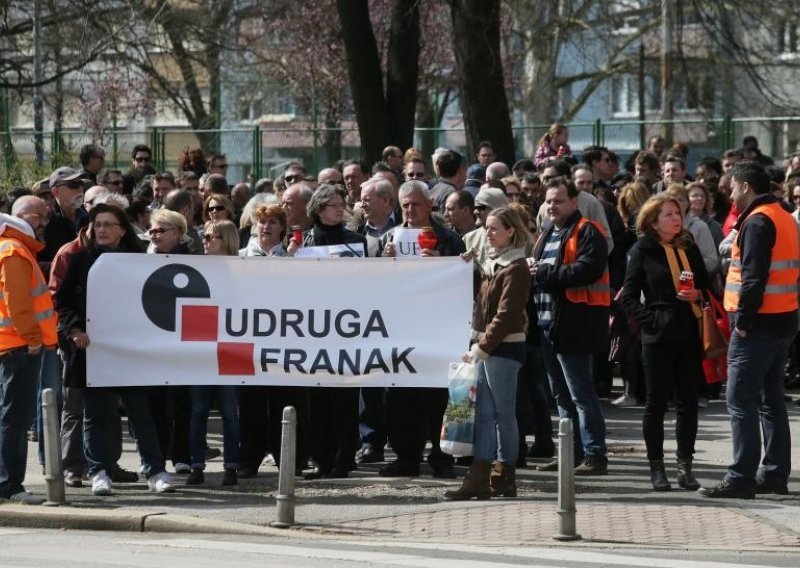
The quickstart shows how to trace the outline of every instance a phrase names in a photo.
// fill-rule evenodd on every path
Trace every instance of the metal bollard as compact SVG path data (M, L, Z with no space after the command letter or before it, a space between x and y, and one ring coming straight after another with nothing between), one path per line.
M289 406L283 409L281 451L278 492L276 499L277 520L270 523L270 526L278 528L288 528L295 524L295 475L296 453L297 423L295 407Z
M66 504L65 491L60 444L60 423L55 390L48 388L42 391L42 412L44 436L45 458L45 478L47 485L47 499L43 504L47 506L56 506Z
M559 495L558 499L559 533L552 538L562 541L570 541L582 539L576 532L575 484L575 477L573 423L571 419L563 418L559 422L559 459L558 482Z

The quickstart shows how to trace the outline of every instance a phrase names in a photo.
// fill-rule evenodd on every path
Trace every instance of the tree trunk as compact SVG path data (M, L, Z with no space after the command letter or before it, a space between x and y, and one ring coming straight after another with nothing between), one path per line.
M361 142L361 157L370 164L381 159L381 154L389 139L389 133L383 86L383 79L378 49L369 16L368 0L336 0L346 50L347 68Z
M404 149L413 145L419 66L420 43L419 0L397 0L392 8L387 60L386 95L386 114L388 118L388 142Z
M511 164L515 161L514 142L504 81L500 49L500 0L450 0L450 7L453 26L453 43L461 91L461 103L467 139L467 155L475 155L480 140L490 140L494 145L499 160Z

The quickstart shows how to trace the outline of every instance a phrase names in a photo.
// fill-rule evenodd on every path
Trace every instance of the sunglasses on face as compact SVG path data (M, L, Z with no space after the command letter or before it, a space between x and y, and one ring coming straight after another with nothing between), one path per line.
M225 207L220 205L216 206L209 206L208 209L209 212L220 212L225 210Z
M148 234L151 236L161 235L169 231L173 230L172 226L171 228L153 228L148 231Z
M203 236L203 240L207 242L209 242L214 239L221 239L221 237L211 234L204 234Z

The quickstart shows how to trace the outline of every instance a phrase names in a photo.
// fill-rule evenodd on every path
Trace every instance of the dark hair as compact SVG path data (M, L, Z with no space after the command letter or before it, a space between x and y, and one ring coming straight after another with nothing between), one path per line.
M723 158L735 158L740 160L744 158L743 152L739 149L729 149L723 154Z
M134 159L139 152L146 152L152 158L152 151L150 147L144 144L136 144L132 150L131 159Z
M485 147L490 148L494 153L495 151L495 147L494 145L491 141L485 140L479 142L478 147L477 145L478 150Z
M583 161L592 167L595 163L599 161L603 158L603 153L611 155L609 151L605 146L589 146L584 148L583 155Z
M81 147L80 154L80 161L82 166L85 167L88 165L90 159L96 155L100 151L102 151L102 148L96 145L92 144L87 144Z
M226 195L230 193L230 191L228 187L226 178L220 174L210 174L204 183L208 194L222 194Z
M697 167L703 166L716 172L718 176L722 175L722 165L721 160L713 156L705 156L700 159L697 164Z
M301 163L296 161L292 161L287 164L284 169L283 174L290 169L296 169L300 171L304 175L308 174L307 168Z
M205 155L200 147L190 148L186 147L183 151L178 161L180 170L185 171L191 171L198 175L201 176L207 172Z
M733 165L730 171L731 178L741 184L746 183L751 187L756 194L765 194L771 192L770 178L763 166L754 161L742 160Z
M176 182L174 176L169 172L159 172L161 173L156 173L153 177L151 181L160 181L165 180L169 182L173 187L176 187Z
M555 168L557 175L565 178L569 178L571 174L571 169L569 165L566 161L560 159L549 161L546 167L550 167Z
M460 153L453 150L448 150L438 154L436 160L436 164L439 170L441 177L448 178L455 176L463 165L464 161Z
M469 191L463 190L459 190L453 193L457 196L456 204L458 208L468 208L471 212L474 208L474 197Z
M97 216L102 213L109 213L115 216L121 227L125 232L121 239L120 244L124 244L126 250L130 252L143 252L142 242L138 237L125 211L116 206L110 205L104 203L100 203L91 208L90 215L90 222L93 224ZM89 231L89 243L93 245L95 242L94 231Z
M642 151L638 153L634 162L634 165L639 165L647 167L649 169L654 173L659 171L660 165L659 158L652 152L646 151Z
M536 172L536 168L533 163L530 159L521 159L514 163L511 169L514 174L518 177L520 177L526 173L531 172Z
M135 187L132 193L132 197L134 201L143 201L152 202L154 198L154 191L152 185L152 176L147 176Z
M111 174L123 175L121 171L117 169L103 169L98 176L98 182L102 184L106 182Z
M539 185L541 185L541 180L537 174L533 173L527 173L523 176L522 180L523 182L532 183Z
M686 170L686 163L684 158L677 154L668 153L664 160L664 164L671 162L680 164L682 170Z
M226 160L226 155L224 154L214 154L207 158L206 163L206 170L209 171L214 161L221 159L224 161Z
M394 171L386 162L380 161L374 164L372 168L372 175L376 174L380 172L389 172L393 173Z
M353 165L357 165L360 169L362 173L365 177L370 175L369 169L363 161L359 159L352 159L343 163L342 168L342 173L345 167Z
M199 176L195 173L192 171L183 171L181 174L180 178L181 182L199 180Z
M137 221L139 217L147 212L149 207L147 202L139 200L134 200L126 209L126 213L129 219L132 223Z
M178 189L170 191L164 198L163 203L164 208L172 211L179 212L183 209L188 207L191 213L187 216L191 219L194 212L194 204L192 196L190 192L186 190L176 190Z
M785 179L785 172L783 168L779 166L773 165L765 166L765 170L771 181L774 183L782 184Z
M575 185L564 177L559 176L548 180L544 185L545 192L550 189L559 189L562 187L566 187L567 191L567 196L571 199L578 197L579 191Z

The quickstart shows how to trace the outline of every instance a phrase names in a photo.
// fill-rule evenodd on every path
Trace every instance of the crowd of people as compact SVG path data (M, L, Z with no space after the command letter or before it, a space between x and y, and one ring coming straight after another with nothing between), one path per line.
M654 491L671 490L664 459L664 416L671 401L676 409L677 483L687 491L700 488L692 472L699 408L721 392L704 377L699 321L702 302L712 295L723 299L732 321L727 399L732 421L735 460L721 484L701 490L708 497L751 497L758 491L786 493L791 454L783 384L798 382L797 287L800 262L800 154L777 166L759 151L756 138L745 137L742 148L699 159L693 173L687 169L689 147L655 138L624 162L606 147L592 146L573 154L566 126L555 123L541 139L534 156L509 165L497 160L492 143L481 141L473 164L455 149L438 148L428 162L418 149L388 146L373 167L358 159L342 161L315 173L292 161L277 178L248 182L228 179L226 157L189 149L180 157L178 173L154 171L150 147L135 146L127 173L106 167L104 148L89 144L80 151L81 170L65 166L35 184L8 192L0 227L0 498L31 503L40 500L23 488L28 438L39 442L39 462L44 463L38 395L47 387L58 392L65 483L73 488L88 483L95 495L109 495L114 483L132 483L143 477L154 492L172 492L176 487L166 463L190 485L203 484L206 461L223 455L225 486L256 475L269 454L279 464L281 410L290 404L298 410L297 474L309 479L346 477L362 463L381 463L380 476L420 476L425 450L434 478L456 478L455 459L438 447L448 392L442 388L338 388L183 386L116 388L86 388L86 284L90 267L104 252L292 258L303 246L360 245L366 257L396 256L395 228L432 230L436 244L421 250L420 256L458 256L474 265L475 301L472 338L465 338L465 361L475 363L478 375L474 456L458 460L470 467L461 486L444 494L449 500L517 495L515 471L530 457L554 458L551 408L574 422L576 475L609 474L602 397L619 407L645 405L642 429ZM138 473L120 468L122 407L142 461ZM214 403L223 421L223 451L206 443L209 412ZM625 391L612 397L612 379L618 362ZM543 471L558 469L557 459L539 465ZM760 455L759 411L765 451ZM387 443L397 458L386 462Z

